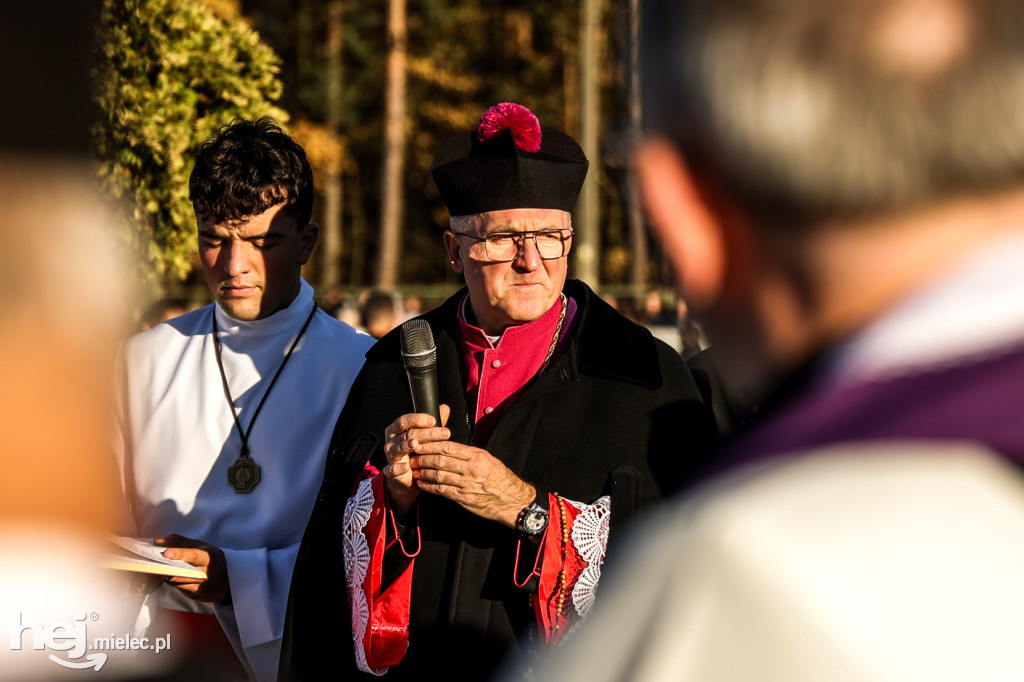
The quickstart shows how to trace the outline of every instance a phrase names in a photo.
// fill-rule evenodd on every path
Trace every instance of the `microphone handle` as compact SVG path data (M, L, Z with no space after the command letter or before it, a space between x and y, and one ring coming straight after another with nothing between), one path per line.
M437 426L441 426L438 392L436 374L436 367L412 368L406 369L415 413L422 413L431 415L435 418Z

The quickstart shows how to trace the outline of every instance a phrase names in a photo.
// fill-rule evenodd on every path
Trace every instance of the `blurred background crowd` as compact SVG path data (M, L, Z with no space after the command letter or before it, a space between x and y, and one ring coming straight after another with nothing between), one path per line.
M334 317L378 339L397 326L431 308L441 301L428 298L425 308L424 300L414 294L405 296L394 290L364 288L353 294L339 288L331 288L320 297L319 305ZM641 298L617 297L611 294L604 294L603 299L626 317L649 328L654 335L680 351L684 358L690 358L708 345L699 327L689 314L685 302L672 291L651 290ZM163 322L205 305L208 301L201 298L196 300L178 297L165 297L156 300L140 313L137 331L143 331Z

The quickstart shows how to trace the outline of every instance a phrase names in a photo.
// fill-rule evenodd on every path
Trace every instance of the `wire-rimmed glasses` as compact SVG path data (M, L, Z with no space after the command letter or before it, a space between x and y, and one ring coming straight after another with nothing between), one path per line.
M485 260L493 262L510 262L515 260L523 250L527 239L533 239L537 251L541 259L546 260L558 259L568 255L574 231L565 227L560 229L546 229L533 231L493 232L483 237L479 237L459 232L453 233L477 241L470 250L470 256L478 260Z

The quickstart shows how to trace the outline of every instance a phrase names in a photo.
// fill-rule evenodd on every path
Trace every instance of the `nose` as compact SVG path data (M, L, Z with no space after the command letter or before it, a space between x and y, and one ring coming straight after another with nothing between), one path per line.
M536 235L529 235L521 238L518 244L518 251L517 256L513 263L517 268L528 271L533 271L540 267L542 260L540 257L536 241Z
M249 249L251 245L239 240L230 240L222 256L225 273L232 277L244 274L249 271L250 267Z

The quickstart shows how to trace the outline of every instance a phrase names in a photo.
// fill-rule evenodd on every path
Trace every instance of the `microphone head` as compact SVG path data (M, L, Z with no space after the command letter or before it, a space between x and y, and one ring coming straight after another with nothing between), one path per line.
M401 324L401 350L404 366L411 369L421 369L436 366L436 347L430 326L424 319L413 319Z

